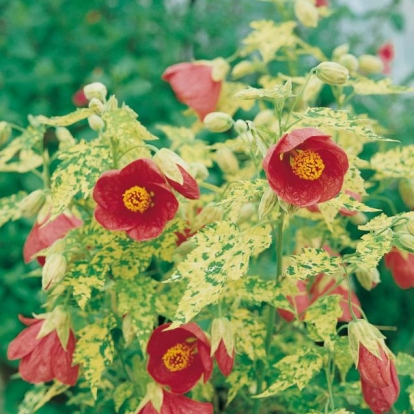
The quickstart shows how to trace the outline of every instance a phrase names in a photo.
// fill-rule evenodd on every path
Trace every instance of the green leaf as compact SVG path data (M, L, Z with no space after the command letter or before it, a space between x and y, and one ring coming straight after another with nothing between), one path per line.
M21 216L21 214L18 206L23 199L27 194L23 191L12 195L8 197L0 198L0 228L7 222L11 220L12 221L18 220Z
M264 392L257 396L260 398L272 396L294 385L296 385L301 391L310 382L314 375L320 372L323 366L323 358L316 350L304 348L295 355L289 355L285 357L280 361L274 365L280 372L277 378L276 382L272 383Z
M401 375L414 376L414 357L411 355L401 352L400 351L397 355L396 360L396 366L398 374Z
M284 272L284 277L291 277L298 279L305 280L311 276L321 273L332 274L338 271L338 270L342 264L342 259L339 257L331 257L327 251L323 249L309 248L303 248L302 253L291 256L290 264Z
M369 231L380 232L388 228L390 228L397 224L401 224L405 221L414 220L414 211L406 212L398 214L394 216L389 217L384 214L377 216L372 219L367 223L363 225L358 226L359 230Z
M54 126L68 126L87 118L92 115L95 114L93 110L88 108L82 108L63 116L48 117L41 115L34 117L38 122L45 125Z
M191 144L195 139L195 135L194 131L189 128L172 126L168 125L156 125L157 129L161 130L168 138L171 142L170 149L174 151L184 144Z
M249 387L254 379L250 371L249 367L243 366L236 365L230 374L226 379L226 383L229 384L230 388L227 397L227 405L231 403L237 395L238 392L244 387Z
M111 334L111 330L115 325L115 321L112 316L108 316L102 319L98 319L93 323L84 327L81 331L77 332L78 339L74 356L74 363L83 365L84 375L90 385L91 391L95 399L97 398L97 391L100 384L102 375L107 366L112 362L114 353L114 346Z
M129 382L124 382L117 386L113 393L113 397L116 414L120 411L121 406L123 405L126 400L133 396L134 392L134 387L133 383Z
M336 335L336 327L338 318L342 315L343 311L340 305L340 302L342 298L340 295L328 295L318 298L306 311L305 318L310 338L316 341L330 342Z
M223 221L202 228L192 239L197 247L189 253L185 261L180 263L171 276L170 281L178 280L182 278L189 278L189 283L187 289L178 306L173 327L176 327L191 320L196 315L206 306L216 302L219 298L229 278L235 280L241 277L247 272L251 255L259 253L270 245L271 239L269 227L257 227L241 232L235 224Z
M338 369L341 377L341 381L344 382L346 381L346 376L349 370L354 362L350 350L348 337L344 336L340 336L335 340L334 349L334 362Z
M229 114L234 115L238 109L242 109L245 111L249 110L254 106L255 100L249 100L235 99L235 94L243 89L247 88L246 84L235 82L225 82L222 86L220 97L215 110L220 112L224 112Z
M348 81L347 86L349 85L353 87L354 91L357 95L377 95L394 94L407 93L414 92L414 88L410 87L395 85L392 84L392 79L388 78L382 79L378 81L363 77L356 78L358 79Z
M399 146L388 151L375 153L372 157L370 163L371 168L376 172L373 178L379 180L386 178L409 178L414 179L414 145L408 145L404 146Z
M52 201L53 205L51 213L51 220L63 212L68 206L74 196L80 192L83 198L88 197L100 175L111 166L111 155L109 149L104 146L95 146L82 141L67 151L60 153L59 157L62 161L57 167L51 178L51 183Z

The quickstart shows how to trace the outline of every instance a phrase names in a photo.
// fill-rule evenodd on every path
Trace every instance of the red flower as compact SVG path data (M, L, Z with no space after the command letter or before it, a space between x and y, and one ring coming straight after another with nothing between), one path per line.
M361 376L361 384L363 397L365 401L372 410L374 414L383 414L388 412L398 398L400 390L400 384L394 363L391 359L389 362L389 384L384 387L379 388L373 386Z
M315 302L318 298L327 294L332 295L336 294L341 296L340 305L343 311L342 315L337 320L341 322L349 322L353 319L348 304L348 288L347 283L342 283L333 289L331 288L336 284L336 280L334 277L324 274L318 274L310 290L312 296L311 303ZM353 312L357 318L361 317L360 309L361 305L359 300L355 293L351 291L351 300Z
M73 216L68 216L65 214L61 214L51 222L45 225L49 218L49 215L41 223L35 222L33 227L26 240L23 250L23 254L25 262L28 263L32 260L34 255L50 246L57 240L64 237L69 230L81 226L83 222L79 219ZM43 266L45 262L45 257L40 255L37 259L39 263Z
M211 330L211 355L214 355L218 366L223 375L228 376L232 372L234 364L235 354L235 339L231 322L225 317L213 319Z
M378 388L382 388L388 386L390 383L390 367L391 361L388 356L380 345L378 347L381 359L373 354L361 343L359 343L359 351L358 364L357 368L362 378L373 387Z
M328 0L316 0L315 5L317 7L324 7L324 6L328 7L329 5L329 4Z
M213 367L213 363L210 354L210 344L208 339L204 332L194 323L188 323L170 331L164 331L172 324L168 323L162 325L155 329L150 338L148 343L147 350L149 357L147 369L152 378L160 384L169 386L173 393L183 394L191 390L201 377L207 382L211 375Z
M391 72L391 63L394 59L395 55L394 47L392 43L388 42L380 46L380 47L377 52L378 57L382 60L384 67L383 73L386 74L390 74Z
M180 395L176 395L168 392L162 389L163 398L162 399L161 411L157 411L150 400L137 414L213 414L213 408L212 404L203 402L198 402L184 396Z
M164 177L153 161L146 159L138 159L120 170L112 170L104 172L96 183L93 193L93 197L97 204L95 211L95 218L102 226L110 230L126 231L131 238L141 241L155 238L161 234L167 222L173 218L178 208L178 202L167 183Z
M306 309L308 308L311 303L311 301L307 291L306 284L302 281L298 281L297 285L299 292L296 296L287 296L287 299L290 303L296 310L296 314L284 309L278 308L276 309L281 317L288 322L292 322L295 318L297 314L302 321L304 317Z
M403 251L395 247L391 251L384 256L385 260L385 264L388 269L390 269L395 282L400 288L404 289L408 289L414 287L414 254Z
M198 199L200 195L200 191L198 185L196 181L184 168L178 165L177 166L181 173L183 178L183 185L167 177L166 178L171 187L185 197L189 199Z
M83 107L88 105L88 101L89 102L84 93L83 89L84 88L80 89L72 96L72 101L75 106L79 107Z
M329 136L314 128L304 128L295 130L282 136L276 144L270 148L263 162L263 166L270 186L279 197L286 202L299 207L305 207L332 199L338 194L342 186L345 174L349 166L347 155L341 148L331 141Z
M169 82L178 100L193 109L198 115L201 121L209 113L215 110L220 94L222 83L221 81L214 81L212 78L212 66L199 63L190 63L186 62L173 65L167 68L163 74L162 79Z
M353 216L359 213L356 211L352 211L343 207L339 209L339 213L343 216ZM361 195L357 193L347 190L344 192L349 195L356 200L360 202L361 200ZM311 212L320 212L320 209L317 203L313 205L307 207L307 209Z
M69 385L73 385L77 382L79 366L72 367L73 354L75 349L75 338L72 330L70 330L67 344L65 350L62 344L55 329L44 336L37 338L38 335L46 319L32 319L19 316L19 319L28 327L21 332L9 345L7 356L10 360L21 359L19 366L19 372L22 378L26 381L34 384L51 381L55 378L62 383Z

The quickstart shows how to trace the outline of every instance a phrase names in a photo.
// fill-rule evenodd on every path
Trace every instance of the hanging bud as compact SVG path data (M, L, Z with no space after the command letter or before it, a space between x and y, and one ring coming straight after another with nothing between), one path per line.
M303 92L302 97L303 101L308 102L313 101L319 94L324 84L318 77L311 77Z
M135 328L131 314L127 313L129 314L124 315L122 319L122 331L123 337L125 341L125 345L128 346L130 345L132 341L136 338L137 334L136 328Z
M357 58L353 55L348 53L341 55L338 59L338 63L342 65L348 69L348 71L352 74L358 71L359 66L359 62Z
M222 112L211 112L205 116L203 122L205 127L212 132L221 133L219 132L224 132L228 130L233 126L234 122L232 118L229 114Z
M258 217L260 220L272 212L278 203L278 198L271 188L268 188L264 193L261 199L258 209Z
M335 62L321 62L314 70L318 78L325 83L331 85L340 85L345 84L349 77L349 72L347 68Z
M199 214L195 217L194 222L191 227L192 231L196 231L204 226L221 220L223 216L223 207L219 206L208 205L202 209Z
M224 174L228 174L232 175L236 174L239 170L239 165L238 160L234 153L231 149L227 148L219 148L216 153L215 159L219 167Z
M61 254L55 253L46 257L46 262L42 270L42 289L47 290L62 281L65 275L67 267L66 258Z
M307 0L295 0L294 11L297 18L305 27L309 27L313 28L317 27L319 18L319 14L317 9L311 1Z
M400 179L398 189L401 197L406 206L412 210L414 210L414 179Z
M230 66L226 60L222 58L217 58L212 61L212 70L211 77L213 81L218 82L224 80L228 73L230 69Z
M234 79L238 79L255 72L255 66L252 62L247 60L243 60L234 66L232 70L232 78Z
M0 124L0 146L6 143L8 140L11 134L11 128L9 124L7 122L1 121Z
M248 88L240 91L235 94L235 98L236 97L243 100L254 100L259 99L264 97L263 89L252 88Z
M240 120L236 120L234 124L234 129L236 133L240 135L243 134L248 131L248 126L246 122L247 121L242 120L238 119Z
M406 225L407 231L408 231L410 235L414 236L414 220L410 220Z
M414 288L414 254L403 251L395 247L393 247L389 253L384 256L386 268L390 269L392 275L395 282L400 288L405 289Z
M242 206L236 224L239 225L249 220L254 216L256 212L256 208L254 204L252 203L247 203Z
M230 375L234 365L235 349L235 341L232 324L227 318L217 318L212 320L211 333L211 356L215 357L218 366L221 372L226 376Z
M153 157L153 161L161 171L167 178L176 182L182 185L184 182L184 178L178 166L182 166L181 167L188 172L189 168L187 164L179 155L172 151L166 148L161 148Z
M333 60L338 60L340 56L341 56L348 53L349 51L349 45L347 44L343 44L339 46L338 46L333 50L332 55Z
M83 90L85 95L88 100L91 100L92 98L96 98L102 102L104 102L107 94L107 91L106 86L99 82L95 82L84 86Z
M32 217L36 215L41 209L45 203L46 197L44 190L39 189L31 193L22 200L19 206L20 213L24 217Z
M375 74L382 73L384 68L384 66L381 60L381 59L376 56L367 54L363 54L365 55L361 55L358 59L359 65L359 71L364 74Z
M104 127L104 122L101 117L98 117L100 116L93 114L95 115L92 115L87 118L90 128L96 131L99 131L103 129Z
M209 173L207 167L202 163L198 162L194 162L190 164L190 173L198 182L198 180L202 181L206 179L209 175Z
M414 236L408 233L395 233L396 238L395 236L394 241L395 245L402 250L404 250L411 253L414 253Z
M349 221L355 225L357 226L366 224L368 222L368 218L366 214L362 212L357 212L357 214L350 216L349 217Z
M358 280L362 287L369 291L376 287L379 282L380 284L380 274L377 268L373 268L375 269L358 269L355 273L356 276Z
M89 103L89 108L93 110L97 115L102 115L105 109L104 105L103 105L102 101L96 98L92 98Z
M75 145L76 144L76 140L75 139L67 128L63 127L57 127L55 131L57 139L58 139L59 143L59 149L61 150L65 150L69 149Z

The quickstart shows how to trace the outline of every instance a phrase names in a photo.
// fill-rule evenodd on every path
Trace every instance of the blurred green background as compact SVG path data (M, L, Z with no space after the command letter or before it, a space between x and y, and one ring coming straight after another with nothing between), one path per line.
M227 57L233 54L242 39L249 31L248 22L257 19L281 19L271 1L234 0L37 0L0 0L0 119L26 127L28 114L52 116L65 114L75 109L74 94L86 84L99 80L106 85L110 94L115 94L120 102L124 101L138 113L140 121L151 130L159 123L179 124L185 121L181 111L186 107L177 102L168 84L161 80L161 73L171 64L194 59L211 59L219 56ZM33 312L39 312L42 301L39 279L24 276L38 265L25 265L22 260L22 247L33 222L29 219L5 224L0 230L0 374L0 413L14 414L29 385L20 380L9 378L16 370L17 363L6 361L7 344L23 329L17 318L18 312L28 316ZM402 1L386 1L372 13L355 14L344 2L330 3L338 6L335 13L322 21L317 30L298 27L301 36L313 45L318 45L328 57L335 47L347 41L352 51L374 54L390 33L403 33L406 27ZM414 291L401 291L394 283L388 271L381 264L382 282L373 292L357 291L372 324L399 326L399 332L389 332L390 347L396 352L401 351L414 354L414 320L407 317L414 313ZM357 98L357 112L368 113L388 129L392 135L406 144L413 143L414 118L406 108L414 108L413 95L401 96ZM21 190L32 191L41 184L30 174L0 173L0 198ZM402 211L406 210L393 186L385 195ZM38 412L50 414L67 411L57 401ZM387 34L377 30L374 36L366 36L365 26L380 27L386 21L388 25ZM328 91L322 94L320 105L329 105L331 97ZM388 204L378 201L377 205L390 215ZM81 129L75 132L79 136L89 133ZM413 78L412 74L405 78L407 82ZM376 148L367 148L367 155Z

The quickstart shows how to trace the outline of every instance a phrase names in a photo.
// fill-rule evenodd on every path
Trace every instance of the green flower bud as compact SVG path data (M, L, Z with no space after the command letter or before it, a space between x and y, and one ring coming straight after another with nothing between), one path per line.
M381 60L381 59L376 56L367 54L363 54L365 55L361 55L358 59L359 63L359 71L364 74L373 74L382 73L384 68L384 66Z
M203 163L197 162L195 162L190 164L190 173L193 177L194 179L203 181L204 180L209 176L209 173L207 168Z
M248 126L246 122L247 121L242 120L238 119L240 120L236 120L234 124L234 129L236 133L240 135L248 131Z
M42 289L47 290L62 281L65 275L67 267L66 259L63 255L58 253L54 253L46 258L46 262L42 270Z
M406 225L406 227L410 235L414 236L414 220L410 220Z
M332 85L340 85L345 84L349 77L349 72L347 68L338 63L334 62L322 62L314 69L316 74L319 79L327 84Z
M32 217L36 215L40 211L44 204L46 200L46 196L44 190L39 189L31 193L22 200L19 206L20 213L24 217Z
M294 7L294 11L297 18L305 27L310 27L314 28L318 26L319 15L318 10L312 2L308 0L296 0Z
M402 179L399 181L399 185L398 187L400 195L403 201L407 206L409 208L412 210L414 209L414 179Z
M339 46L338 46L333 50L332 55L333 60L336 60L341 56L348 53L349 51L349 45L347 44L343 44Z
M264 193L261 199L258 209L258 215L259 219L261 219L269 214L275 207L278 203L278 198L277 196L272 189L268 188Z
M107 94L107 91L106 86L99 82L95 82L85 86L83 89L85 95L88 100L91 100L92 98L96 98L101 101L104 102Z
M303 92L303 93L302 97L303 101L308 102L313 101L319 94L323 86L323 82L317 77L311 77Z
M403 250L407 251L411 253L414 253L414 236L408 233L395 233L396 238L394 240L395 245L399 248Z
M242 206L242 207L240 211L239 216L237 219L236 224L239 225L252 219L255 215L257 210L256 211L256 206L252 203L247 203Z
M1 121L0 124L0 146L6 143L8 140L11 134L11 128L9 124L7 122Z
M224 174L236 174L239 170L239 165L238 160L233 151L228 148L220 148L216 153L215 159L220 168Z
M368 222L368 218L366 214L362 212L357 212L357 214L348 217L348 218L350 222L357 226L360 225L366 224Z
M100 116L94 114L88 117L88 121L90 128L96 131L99 131L103 129L104 127L104 122Z
M233 126L234 122L232 118L229 114L222 112L211 112L205 116L203 121L206 128L212 132L224 132L228 130Z
M238 79L250 74L254 73L255 69L255 65L250 61L244 60L236 64L232 70L232 78L234 79Z
M358 280L362 287L369 291L373 289L379 282L380 284L380 274L377 268L376 268L368 270L366 269L360 269L355 272L355 274Z
M240 91L235 94L235 98L236 97L243 100L252 100L259 99L263 97L264 97L263 90L261 89L253 88L249 88Z
M96 98L92 98L89 103L89 108L93 110L97 115L102 115L105 109L104 105L101 100L100 100Z
M338 63L342 65L347 68L350 73L356 73L359 67L359 62L357 58L353 55L349 53L341 55L338 59Z

